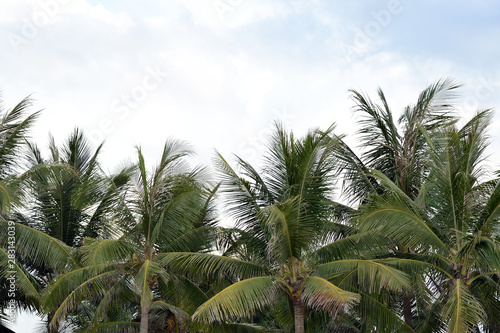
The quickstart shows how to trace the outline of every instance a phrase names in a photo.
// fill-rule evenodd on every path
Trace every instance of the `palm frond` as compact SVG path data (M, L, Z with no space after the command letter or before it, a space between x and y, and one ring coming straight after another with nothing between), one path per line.
M193 314L200 305L210 298L204 292L199 285L186 277L182 276L172 275L172 278L167 282L159 281L158 288L162 298L161 299L169 303L181 307L187 314Z
M301 298L307 306L314 309L327 311L334 315L335 315L340 308L347 310L355 304L359 302L360 298L358 294L343 290L324 278L316 276L310 276L303 282Z
M354 90L349 90L356 105L354 108L355 112L361 113L363 117L359 122L362 128L359 132L361 136L362 145L368 149L363 155L367 166L379 170L385 174L391 179L396 179L396 161L402 150L401 143L401 138L389 108L383 91L379 88L377 92L380 99L383 105L378 105L372 102L370 98Z
M163 301L157 300L159 301L156 301L152 302L151 306L150 311L159 313L161 315L162 313L169 312L173 314L177 319L181 320L185 320L189 318L189 317L186 312L182 310L182 309L171 304L169 304Z
M82 256L82 261L84 265L91 266L100 265L113 262L119 263L131 258L135 250L135 246L127 241L120 239L94 239L88 238L84 240L83 246L80 249Z
M338 239L314 251L312 255L316 262L320 264L342 259L350 259L362 257L370 257L379 256L384 254L388 254L388 248L392 245L390 240L385 235L368 230L370 231L361 232Z
M273 277L256 277L243 280L231 285L214 296L200 306L193 315L194 320L207 323L218 322L233 318L248 318L258 311L262 310L273 302L273 293L275 293L277 288Z
M107 291L103 294L96 307L92 315L92 319L89 325L90 328L93 328L97 326L105 319L106 315L110 309L117 308L119 309L123 302L130 301L130 299L127 299L129 286L128 285L127 277L123 276L116 280L114 284L109 287Z
M60 241L40 231L25 225L15 223L16 251L21 254L28 257L37 264L42 266L55 268L60 272L67 268L78 267L79 265L73 254L73 249L69 247ZM0 243L3 244L7 241L7 232L10 221L0 220Z
M337 142L333 151L337 160L339 170L343 178L343 194L353 202L358 202L367 197L372 193L376 193L377 185L374 181L367 176L368 167L363 162L341 138L338 138Z
M44 308L54 311L50 322L50 326L55 327L60 321L64 319L68 312L79 307L84 299L105 295L109 289L122 273L120 270L116 270L113 266L103 266L98 269L95 267L88 267L80 268L58 277L50 287L44 294Z
M464 332L469 332L479 323L484 321L485 317L485 312L479 301L468 291L468 289L462 280L459 279L454 281L453 285L450 289L450 293L443 310L443 317L448 323L448 327L447 331L455 333Z
M392 192L385 195L374 198L372 204L361 209L357 218L361 231L375 230L401 243L414 248L427 247L431 246L442 251L447 251L447 247L440 237L440 233L419 207L390 181L386 176L375 170L370 172L379 179L383 180L385 185L389 187Z
M301 251L306 242L310 235L306 235L307 229L302 230L299 209L299 204L300 198L296 197L285 201L287 202L272 205L263 208L259 215L269 233L272 235L268 245L268 254L272 261L276 261L281 263L285 263L292 258L297 258L301 257Z
M383 287L392 290L401 290L409 287L410 283L408 276L402 271L384 264L380 262L372 260L356 259L346 259L344 260L339 260L317 266L313 272L315 276L323 277L329 280L335 277L341 277L345 274L352 274L354 271L357 277L357 283L361 284L367 287L368 290L380 291ZM342 288L342 283L337 285Z
M362 293L361 301L359 307L359 311L368 330L373 329L381 330L383 332L414 332L414 330L409 326L396 314L375 296L366 293Z
M31 99L28 97L19 102L12 110L3 114L0 124L0 179L4 179L12 170L17 165L16 161L21 147L25 142L27 133L39 115L40 111L32 114L22 120L27 110L31 105Z
M148 308L153 298L153 293L152 293L150 284L156 274L164 272L164 269L160 266L154 261L146 259L142 264L140 269L135 278L135 285L140 295L141 299L141 308Z
M15 256L15 247L7 251L0 247L0 281L5 281L5 279L14 277L15 281L16 289L20 290L27 298L32 298L37 304L41 299L39 291L40 287L36 280L16 261Z
M258 235L260 235L258 218L256 216L260 209L260 203L266 198L265 202L269 202L269 190L266 188L262 189L265 185L260 178L254 177L256 182L255 185L256 189L247 181L238 175L237 173L224 158L218 152L214 162L219 172L221 179L220 192L224 195L223 202L229 215L237 221L236 226L243 229L252 230ZM245 169L252 169L248 163L245 163Z
M175 270L188 273L193 276L201 278L217 279L219 278L230 277L233 279L243 279L262 275L266 274L268 270L264 267L250 262L228 257L205 253L193 253L181 252L179 253L172 252L168 253L162 253L157 256L162 265L166 265Z

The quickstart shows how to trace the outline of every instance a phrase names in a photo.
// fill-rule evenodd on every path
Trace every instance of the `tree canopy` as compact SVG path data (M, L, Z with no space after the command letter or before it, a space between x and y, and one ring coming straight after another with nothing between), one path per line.
M185 142L167 139L157 164L147 162L139 146L134 161L109 174L101 164L102 146L92 147L81 130L76 128L60 146L50 136L47 153L27 136L39 113L29 111L30 99L24 99L10 111L0 110L0 329L8 330L12 307L44 315L47 332L493 332L500 332L500 247L500 173L486 164L487 132L494 112L490 109L478 110L471 119L462 119L455 103L458 84L448 78L429 85L399 114L394 113L382 89L377 90L377 101L356 90L350 90L359 122L358 147L350 147L334 125L310 130L300 137L277 122L259 166L238 156L229 157L216 153L212 167L190 165L188 157L193 154ZM231 221L223 228L221 220Z

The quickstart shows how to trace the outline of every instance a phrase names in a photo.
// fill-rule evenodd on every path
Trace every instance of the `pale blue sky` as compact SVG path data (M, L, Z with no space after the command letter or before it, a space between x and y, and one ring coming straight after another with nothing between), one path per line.
M248 151L249 142L278 117L276 109L287 109L290 116L283 120L299 133L313 126L325 127L336 121L348 135L355 127L350 111L349 88L360 89L372 94L378 85L385 89L396 112L403 106L414 101L418 92L428 84L440 78L450 76L463 83L462 95L469 100L463 115L471 115L475 106L495 107L499 103L497 78L500 70L498 63L499 5L493 1L389 1L254 1L245 0L181 1L112 1L56 0L27 1L7 0L0 23L3 33L0 56L3 96L10 104L31 93L37 101L34 107L45 110L34 132L43 142L49 130L61 141L73 127L79 126L91 133L95 142L107 137L109 169L116 160L133 154L133 146L140 143L154 156L167 136L172 136L187 140L199 149L201 160L208 161L214 147L226 153ZM142 95L141 83L149 74L148 70L165 73L156 87ZM131 101L127 112L114 112L134 92L140 96L138 103Z
M165 138L173 137L189 141L199 153L197 161L209 163L214 147L224 154L237 153L257 164L273 120L280 120L299 134L312 127L327 127L336 121L339 133L349 134L349 141L355 145L355 120L352 115L348 89L360 89L374 96L377 86L383 87L396 114L406 105L414 102L422 89L439 78L452 77L463 84L459 107L464 117L470 117L477 107L500 108L500 4L496 1L396 1L170 0L128 1L68 0L2 0L0 6L0 86L7 109L29 94L36 100L32 110L45 109L32 134L42 147L46 144L49 130L61 142L76 125L87 131L96 143L106 137L104 163L111 171L121 160L134 157L134 146L140 143L150 159L158 159ZM491 132L493 143L490 150L496 168L500 168L500 115L497 111Z

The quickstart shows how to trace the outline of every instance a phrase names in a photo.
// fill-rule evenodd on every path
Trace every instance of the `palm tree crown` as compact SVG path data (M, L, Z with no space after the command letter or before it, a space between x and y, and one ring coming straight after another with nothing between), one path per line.
M382 265L372 260L356 257L347 239L343 246L329 243L339 237L339 225L332 220L332 210L336 205L332 200L336 165L332 153L336 145L336 139L331 136L332 127L325 132L311 131L303 139L297 139L278 125L271 140L262 173L258 173L250 164L238 158L238 164L241 176L219 155L217 163L222 176L221 190L225 195L225 205L236 222L235 240L223 255L191 253L167 253L162 260L173 268L193 274L213 276L230 281L228 285L199 307L193 316L196 320L206 322L218 322L250 317L272 304L274 309L293 309L288 315L297 332L304 332L307 308L323 313L335 314L346 310L359 301L359 295L343 289L334 283L343 280L342 273L355 271L357 277L379 287L400 288L407 283L407 277L399 270ZM290 330L290 321L285 326Z

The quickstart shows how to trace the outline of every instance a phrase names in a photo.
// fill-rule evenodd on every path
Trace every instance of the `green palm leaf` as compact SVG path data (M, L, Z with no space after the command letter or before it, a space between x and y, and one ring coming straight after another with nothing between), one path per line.
M273 294L276 290L275 279L272 277L256 277L243 280L233 284L218 293L200 306L193 315L193 319L199 321L207 323L218 322L233 318L248 318L253 315L256 311L262 310L273 302Z
M135 250L135 246L127 241L120 239L96 239L86 238L80 250L82 254L82 261L85 265L98 266L104 264L113 262L118 263L123 262L127 259L131 258Z
M313 272L314 275L330 279L336 276L340 276L346 273L356 272L359 283L363 284L370 290L375 290L380 291L381 288L387 288L391 290L399 290L409 287L410 283L408 276L402 271L376 261L359 259L347 259L345 260L339 260L317 266Z
M12 275L15 277L15 281L16 289L21 290L26 297L34 299L38 303L41 299L39 292L39 285L29 274L22 266L17 263L15 259L12 259L7 251L0 247L0 280L4 280Z
M121 302L127 301L128 292L127 277L123 276L116 281L107 291L102 297L97 306L92 317L89 327L93 328L97 326L105 317L110 308L119 308Z
M269 272L265 267L249 262L233 258L213 254L181 252L179 253L171 252L169 253L163 253L158 255L158 259L161 264L168 266L175 270L188 273L193 276L212 279L230 277L233 279L243 279L257 276L261 276Z
M168 311L172 313L178 319L183 320L188 319L188 317L187 313L180 308L162 301L154 301L151 305L150 311L156 311L160 313Z
M355 234L346 236L340 239L335 240L330 243L319 248L311 255L318 264L327 263L335 260L359 258L361 256L371 256L388 254L388 249L391 244L390 240L385 235L371 231L367 231L365 232L359 232Z
M371 206L363 207L358 216L359 223L361 231L375 230L401 243L414 248L427 247L431 246L442 251L447 251L447 247L435 230L431 222L426 218L426 214L400 190L395 190L395 192L382 196L376 197ZM392 183L387 178L376 171L372 171L372 173L385 181L385 183Z
M60 241L40 231L25 225L17 223L15 224L16 246L16 251L28 257L36 263L42 266L55 268L60 271L62 271L66 268L78 267L78 263L72 254L72 249ZM0 240L3 244L7 239L7 229L10 221L0 221Z
M384 332L414 332L414 330L409 326L396 314L381 301L377 299L377 295L371 295L366 293L362 293L361 301L359 306L359 310L365 320L368 321L367 326L372 327L382 327Z
M66 316L69 311L78 308L81 304L82 300L89 298L101 296L106 294L110 287L119 277L122 273L122 271L104 267L102 271L97 271L95 267L86 267L69 273L58 278L53 286L45 293L44 302L44 308L54 310L52 318L50 322L50 327L56 327L59 322Z
M142 265L137 274L135 280L135 284L141 296L141 308L149 307L153 297L150 284L153 280L153 276L160 273L164 273L164 269L160 266L154 261L150 260L145 260Z
M335 315L340 308L347 310L353 305L360 301L360 296L357 294L343 290L327 280L323 278L315 276L307 277L303 284L301 298L306 305L314 309L327 311Z
M485 319L485 313L480 303L468 290L465 284L460 280L455 280L453 285L450 289L450 293L443 310L443 316L448 322L447 332L459 333L470 332L477 324Z

